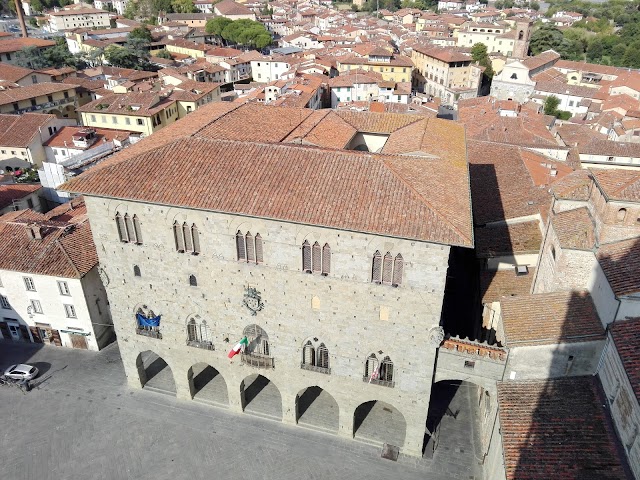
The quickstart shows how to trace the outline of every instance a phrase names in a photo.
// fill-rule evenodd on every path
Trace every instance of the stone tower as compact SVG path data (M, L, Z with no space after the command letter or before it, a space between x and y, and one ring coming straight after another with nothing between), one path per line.
M527 57L529 47L529 43L532 31L532 25L533 21L528 19L521 19L516 22L515 27L516 33L513 56L518 59L523 59Z

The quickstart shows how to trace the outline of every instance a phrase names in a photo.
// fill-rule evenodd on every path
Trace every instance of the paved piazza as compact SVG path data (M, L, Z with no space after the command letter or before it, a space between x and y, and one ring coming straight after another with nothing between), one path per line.
M224 399L204 396L203 401L181 401L172 396L149 390L134 390L127 388L117 343L99 353L29 344L0 343L0 369L21 362L35 364L41 371L31 392L24 394L15 388L0 387L0 400L3 411L2 427L0 431L1 478L9 480L146 479L155 480L249 478L253 480L360 479L438 479L481 480L481 471L476 458L469 424L448 425L460 432L458 441L470 443L463 445L441 445L433 460L418 460L402 457L396 462L380 458L380 449L358 442L346 440L330 434L287 425L253 415L235 415L211 404L224 403ZM317 414L310 408L302 415L301 424L318 422ZM462 396L456 400L470 406L470 398L461 388ZM444 416L443 422L454 420Z

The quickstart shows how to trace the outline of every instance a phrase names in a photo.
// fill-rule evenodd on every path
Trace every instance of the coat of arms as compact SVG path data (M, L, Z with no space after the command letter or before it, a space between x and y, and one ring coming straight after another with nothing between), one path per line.
M257 312L264 308L264 303L262 302L260 292L255 288L251 287L247 287L244 296L243 303L251 312L251 316L256 316Z

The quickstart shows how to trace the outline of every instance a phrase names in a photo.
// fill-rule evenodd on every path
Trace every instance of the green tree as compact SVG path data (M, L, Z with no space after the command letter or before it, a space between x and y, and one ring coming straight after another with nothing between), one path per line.
M554 95L551 95L545 99L544 106L544 113L547 115L551 115L556 116L560 102L559 98Z
M134 28L131 32L130 32L128 37L129 39L134 38L142 39L143 40L147 42L151 42L153 39L150 30L143 26L142 26Z
M26 47L16 53L16 64L22 67L36 70L48 68L50 67L49 63L40 50L34 46Z
M206 33L218 36L222 36L222 32L228 25L232 23L232 20L225 17L215 17L215 18L208 20L205 26Z
M155 52L155 56L166 59L172 59L170 52L165 49L162 49Z
M199 11L195 6L192 0L171 0L171 6L174 12L179 13L195 13Z
M494 73L491 60L489 57L487 48L485 44L481 43L477 43L472 46L471 52L473 60L485 68L484 74L488 79L492 79Z
M43 5L40 0L31 0L30 4L33 11L39 13L43 11L44 9Z
M539 11L540 9L540 3L539 3L536 1L532 1L530 4L530 8L535 11Z
M633 68L640 68L640 40L630 44L626 49L622 61L623 66Z
M546 24L534 31L531 37L529 47L531 54L536 55L547 50L552 49L557 51L561 46L564 39L562 32L552 25Z

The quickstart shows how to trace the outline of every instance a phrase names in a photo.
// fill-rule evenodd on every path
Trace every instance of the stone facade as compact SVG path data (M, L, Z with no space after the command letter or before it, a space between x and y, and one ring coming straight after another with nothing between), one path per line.
M295 425L297 396L307 387L318 386L331 395L339 405L339 435L354 436L354 411L365 402L379 400L398 410L406 421L406 437L401 449L404 454L421 455L435 361L436 348L430 342L430 330L439 324L449 252L449 246L270 220L87 196L86 200L101 266L108 281L107 290L128 380L134 388L142 385L138 370L140 353L150 350L162 357L172 369L178 398L191 398L194 392L187 373L197 362L214 366L226 382L230 408L240 413L243 409L241 386L248 376L259 373L277 386L282 399L282 421ZM255 323L267 333L275 368L258 370L241 362L238 356L229 361L227 352L243 335L244 328ZM404 275L399 288L371 283L372 255L376 251L404 257ZM331 273L326 276L301 272L303 241L331 245ZM236 231L260 233L263 241L264 263L259 265L236 261ZM315 337L329 349L330 375L301 369L303 344ZM394 388L363 381L367 357L371 354L394 361ZM172 227L175 221L198 225L201 249L200 255L176 252ZM186 346L188 321L197 314L208 323L213 351ZM121 243L115 221L116 212L139 217L143 244ZM160 339L136 334L135 312L144 305L161 317ZM247 286L258 289L265 307L255 315L242 304ZM190 286L189 275L197 277L197 286ZM140 268L141 277L134 276L134 265Z

